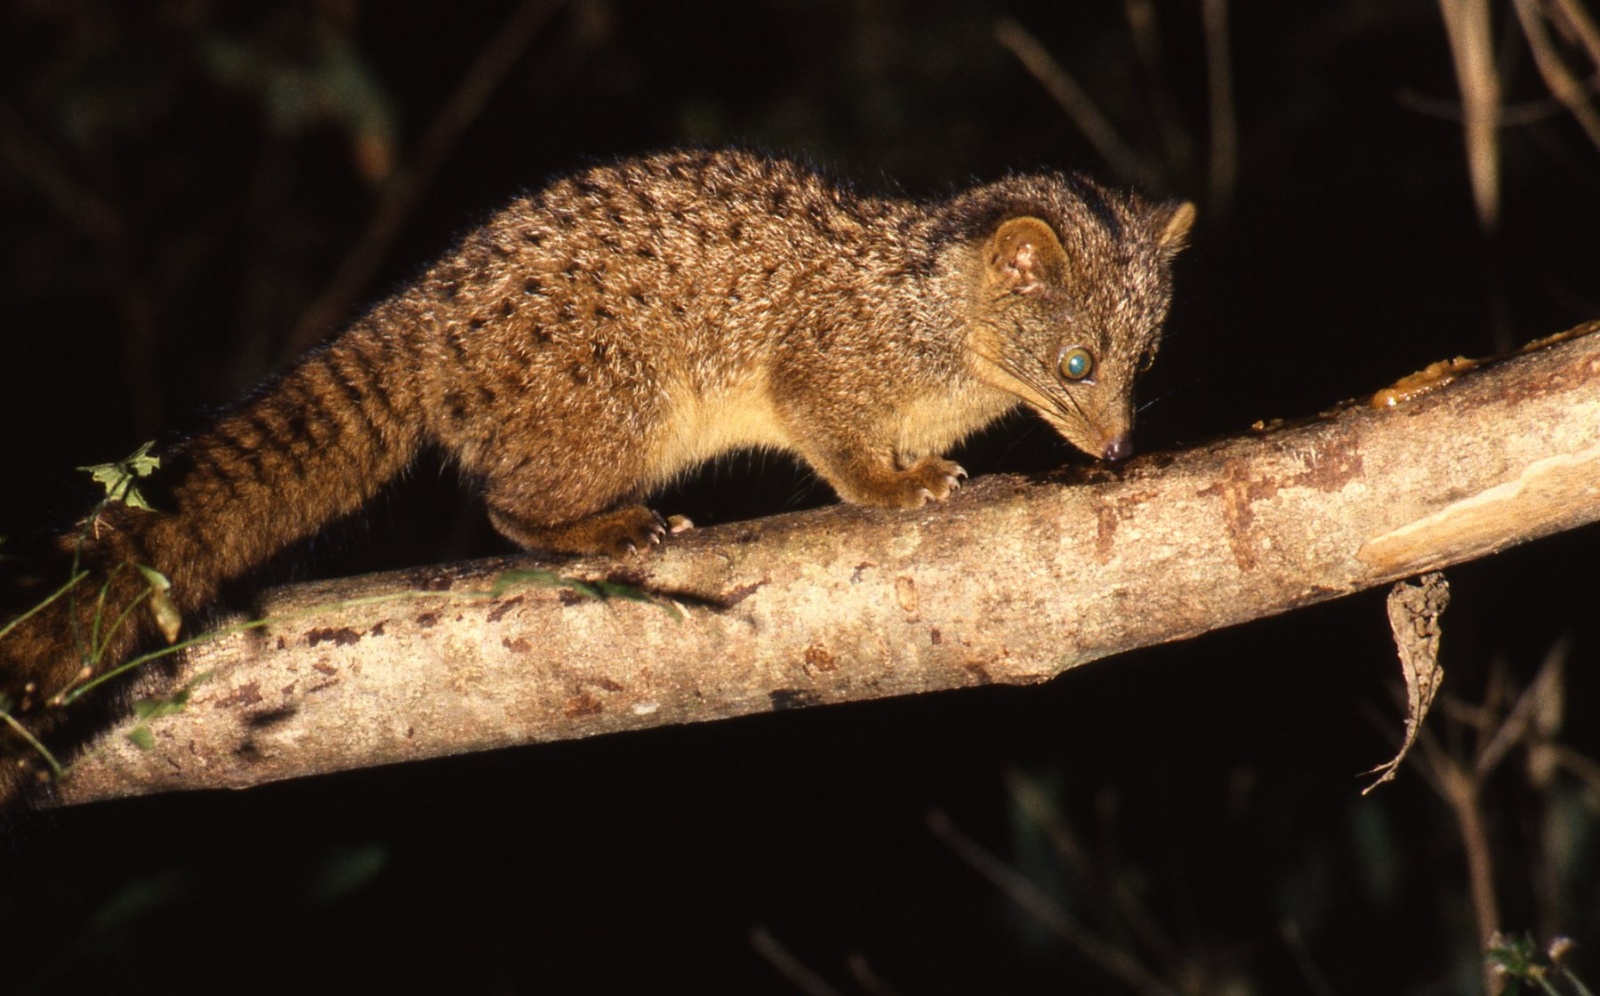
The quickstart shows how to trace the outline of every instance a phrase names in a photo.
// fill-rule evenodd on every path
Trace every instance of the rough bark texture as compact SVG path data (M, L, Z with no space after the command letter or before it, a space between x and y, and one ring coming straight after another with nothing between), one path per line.
M177 789L241 786L346 768L798 707L993 683L1033 684L1097 658L1254 619L1474 558L1600 518L1600 335L1575 336L1455 377L1393 391L1394 407L1352 406L1293 425L1145 458L1069 483L996 476L975 481L947 502L904 514L839 506L680 535L648 559L561 565L564 577L620 581L659 600L604 599L507 575L534 565L510 559L295 586L265 596L268 626L219 638L190 652L176 674L145 675L145 694L204 675L183 711L148 723L154 747L138 748L127 736L136 719L102 736L59 788L62 803Z

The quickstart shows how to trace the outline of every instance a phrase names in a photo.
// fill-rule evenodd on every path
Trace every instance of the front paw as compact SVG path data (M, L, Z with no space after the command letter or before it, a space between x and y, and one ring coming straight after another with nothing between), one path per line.
M943 501L967 478L967 471L957 463L935 456L928 456L920 460L905 472L906 476L915 482L922 496L912 507L919 507L929 499Z

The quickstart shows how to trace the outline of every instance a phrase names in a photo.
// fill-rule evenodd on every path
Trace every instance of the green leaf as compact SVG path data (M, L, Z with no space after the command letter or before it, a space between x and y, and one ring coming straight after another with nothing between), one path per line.
M131 507L147 510L152 508L135 484L138 479L147 476L160 466L160 458L149 455L155 441L147 441L136 451L120 461L99 465L81 466L76 469L88 473L98 483L106 488L106 501L118 501Z
M511 589L521 585L562 588L599 601L617 599L657 605L678 621L683 621L683 614L673 603L636 586L610 581L591 581L568 577L542 569L519 569L500 573L490 588L489 596L498 598Z
M568 580L553 572L539 569L519 569L504 572L497 576L489 591L490 596L498 598L514 587L526 585L540 587L564 587L570 584Z
M195 677L168 696L145 699L135 701L132 706L135 717L144 722L182 712L187 708L194 689L202 682L209 678L213 672L207 671Z
M153 733L148 726L142 724L137 726L126 734L126 738L132 745L141 750L151 750L155 745Z

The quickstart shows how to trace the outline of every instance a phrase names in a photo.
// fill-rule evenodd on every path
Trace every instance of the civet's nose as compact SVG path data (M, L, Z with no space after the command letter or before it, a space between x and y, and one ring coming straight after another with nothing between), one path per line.
M1107 443L1101 455L1103 460L1113 463L1123 461L1133 454L1133 446L1131 433L1123 433Z

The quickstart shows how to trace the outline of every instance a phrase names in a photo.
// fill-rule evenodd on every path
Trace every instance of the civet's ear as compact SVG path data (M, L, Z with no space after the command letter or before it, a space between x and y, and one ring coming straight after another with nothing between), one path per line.
M1159 224L1160 213L1166 213L1165 223L1161 227L1161 232L1158 238L1158 245L1168 256L1175 254L1186 246L1188 235L1196 219L1196 206L1191 202L1184 202L1166 205L1158 209L1157 219Z
M1007 290L1019 294L1038 294L1051 283L1061 283L1067 268L1066 254L1054 230L1046 222L1034 217L1018 217L1006 220L998 228L990 241L986 258L989 276Z

